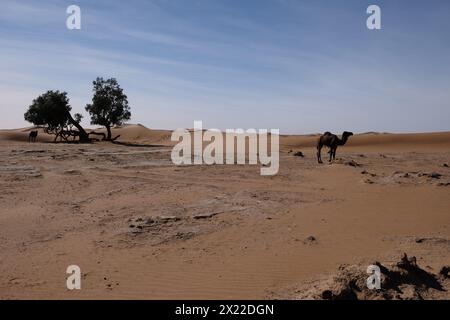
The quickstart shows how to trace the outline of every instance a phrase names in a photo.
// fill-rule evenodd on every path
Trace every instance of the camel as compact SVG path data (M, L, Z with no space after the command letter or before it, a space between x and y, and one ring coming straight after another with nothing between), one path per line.
M317 146L317 158L319 163L323 163L321 157L321 150L323 146L326 146L330 148L329 152L330 156L329 162L330 162L335 159L337 147L340 146L345 145L349 137L353 135L353 133L351 132L344 131L342 135L342 139L341 139L336 135L329 132L325 132L319 139Z
M27 141L32 142L36 142L37 140L38 132L37 130L35 131L30 131L29 136L29 140Z

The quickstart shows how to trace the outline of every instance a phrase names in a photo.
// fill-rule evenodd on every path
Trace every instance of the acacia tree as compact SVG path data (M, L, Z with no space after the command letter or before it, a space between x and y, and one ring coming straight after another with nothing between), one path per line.
M86 142L90 141L88 135L80 124L82 116L81 114L75 114L73 118L71 114L70 115L71 107L69 104L69 99L66 92L54 91L50 90L34 99L24 116L25 120L32 123L37 126L42 126L45 132L47 133L56 135L55 140L66 131L73 126L78 129L77 134L79 137L81 142Z
M115 78L112 78L105 80L99 76L93 83L93 90L94 94L92 100L92 104L88 104L85 109L91 115L91 124L100 125L105 127L107 131L107 136L106 140L115 140L111 138L111 127L117 125L121 125L131 117L130 108L128 104L127 96L123 92Z

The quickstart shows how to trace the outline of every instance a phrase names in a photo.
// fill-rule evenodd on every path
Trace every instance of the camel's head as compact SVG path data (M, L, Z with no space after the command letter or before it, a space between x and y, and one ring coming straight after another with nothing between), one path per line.
M353 135L353 132L344 131L342 135L342 137L347 137L347 138Z
M344 131L342 135L342 142L345 144L348 140L349 137L353 135L353 133L352 132Z

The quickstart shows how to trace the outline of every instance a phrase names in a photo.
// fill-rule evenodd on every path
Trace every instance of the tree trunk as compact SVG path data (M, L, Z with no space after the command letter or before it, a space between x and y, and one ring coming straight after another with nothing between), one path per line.
M107 132L107 136L106 140L110 141L112 136L111 129L111 127L110 126L106 126Z
M84 129L83 129L79 123L75 121L68 110L67 111L67 116L70 123L78 129L79 133L80 142L90 142L89 136L88 135Z

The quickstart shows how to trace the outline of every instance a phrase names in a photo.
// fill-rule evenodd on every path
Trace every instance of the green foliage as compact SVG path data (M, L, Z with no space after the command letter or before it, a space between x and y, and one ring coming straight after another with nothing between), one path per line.
M109 130L110 127L116 125L121 125L131 117L130 108L128 104L127 96L123 92L115 78L105 80L102 78L97 78L93 83L93 90L94 94L92 100L92 104L88 104L85 109L91 115L91 124L94 124L104 126Z
M79 124L80 123L81 123L83 117L84 116L79 113L75 113L77 114L74 114L74 118L75 122Z
M54 91L48 91L35 99L29 107L27 111L24 115L25 120L32 123L37 126L43 126L47 132L56 132L67 126L69 123L70 109L69 100L66 92Z

